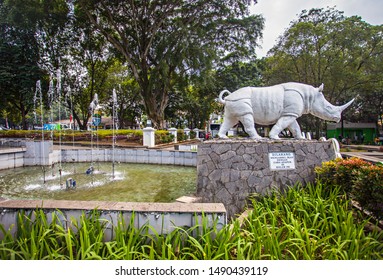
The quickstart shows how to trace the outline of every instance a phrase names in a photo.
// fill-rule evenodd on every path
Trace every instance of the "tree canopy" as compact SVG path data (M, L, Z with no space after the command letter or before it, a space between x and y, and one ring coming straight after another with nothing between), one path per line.
M250 1L244 0L207 0L189 1L167 0L143 1L139 0L127 1L99 0L90 1L86 0L77 0L79 12L86 14L94 28L104 36L115 48L122 55L139 87L141 95L147 115L157 127L164 127L164 112L169 102L169 94L180 77L196 75L203 76L205 72L210 70L218 60L223 58L238 59L244 59L252 56L261 34L263 26L263 17L249 14Z
M332 104L340 104L352 98L358 97L353 107L347 110L347 118L351 119L359 110L359 116L366 115L366 111L360 115L360 109L368 110L367 106L360 106L366 100L367 94L372 88L376 90L381 87L382 64L379 64L383 50L383 26L373 26L365 22L359 16L346 17L339 11L332 8L325 9L314 9L302 11L298 19L292 22L290 26L279 39L278 43L272 48L268 55L267 63L269 67L265 74L267 82L271 84L290 81L301 82L318 86L323 82L325 86L325 96ZM321 121L315 118L305 117L307 129L314 128L319 131Z
M18 25L11 21L5 20L12 11L0 1L0 84L1 100L0 109L8 113L13 123L17 123L21 122L23 128L27 128L26 115L33 107L33 97L35 84L38 79L42 75L42 71L38 64L40 58L38 44L35 37L34 28L23 24ZM10 111L14 114L9 114Z
M244 86L259 86L291 81L301 82L318 86L324 82L325 96L332 104L341 104L353 98L357 98L352 107L345 112L344 118L351 121L376 121L382 118L383 110L383 39L383 26L370 25L357 16L348 17L334 8L305 10L289 26L265 59L256 60L255 49L262 34L264 20L261 16L249 14L250 0L197 0L193 1L157 0L152 1L144 0L121 1L109 0L29 0L0 0L0 84L1 98L0 109L3 115L11 116L14 122L21 122L25 129L34 104L33 96L37 79L42 81L44 110L52 110L52 101L68 107L81 128L85 129L91 114L88 108L96 93L104 106L106 115L112 111L110 99L114 90L118 95L118 116L120 124L128 126L147 117L158 128L173 126L203 127L213 111L218 112L223 108L214 100L222 89L233 91ZM305 116L300 121L304 129L322 131L324 122L317 118ZM56 100L48 96L50 82L55 82ZM59 101L58 93L62 94Z

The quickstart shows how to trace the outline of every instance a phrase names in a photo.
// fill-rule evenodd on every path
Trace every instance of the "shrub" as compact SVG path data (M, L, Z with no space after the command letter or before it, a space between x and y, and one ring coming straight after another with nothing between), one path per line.
M177 141L179 142L183 142L181 141L187 140L187 135L185 134L183 129L178 129L177 132Z
M358 201L363 208L370 211L379 219L383 219L383 166L371 165L373 166L364 166L355 172L355 178L353 182L353 186L352 193L353 197Z
M336 180L338 185L342 187L345 192L349 194L351 192L352 188L352 184L357 177L357 171L365 167L370 167L373 165L372 164L363 160L358 158L353 157L347 159L341 160L337 162L337 167L335 177L334 175L335 179Z
M355 157L346 159L338 159L331 161L322 163L322 167L316 167L315 172L317 175L317 179L322 182L329 187L334 186L339 186L342 191L348 194L350 194L352 188L352 184L355 178L359 175L355 172L363 167L369 167L373 165L365 161Z
M196 136L196 132L192 131L190 131L190 139L195 139Z
M336 185L335 178L336 171L337 167L337 161L339 160L332 160L334 161L323 162L321 167L317 167L315 168L315 172L317 176L317 179L327 185Z
M322 166L314 169L317 175L317 180L321 182L328 188L340 187L338 188L342 191L357 201L365 209L370 211L379 219L383 218L383 165L375 165L358 158L351 158L347 159L339 159L332 161L322 163Z
M163 144L172 142L174 138L174 135L170 134L168 131L164 130L159 130L155 132L155 143L158 144Z

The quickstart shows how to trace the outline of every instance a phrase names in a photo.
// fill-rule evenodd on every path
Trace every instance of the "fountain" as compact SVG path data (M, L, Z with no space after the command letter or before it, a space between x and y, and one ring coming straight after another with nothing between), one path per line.
M113 126L112 149L100 150L98 146L94 147L94 142L98 143L98 138L94 139L94 132L91 130L91 148L87 149L76 148L74 138L72 138L73 145L72 149L62 149L60 142L59 151L44 147L49 142L44 137L44 130L41 135L41 143L33 141L32 149L28 153L33 160L26 162L22 167L0 171L0 197L11 199L98 200L153 202L170 202L181 196L193 194L195 190L195 180L196 176L195 163L191 157L191 153L181 153L189 158L175 158L177 152L164 151L163 155L156 150L148 151L137 149L116 149L116 135L118 131L117 112L117 92L113 89L112 98L112 112ZM92 123L96 130L101 121L101 108L96 94L89 106L89 111L92 117ZM39 97L41 109L41 122L42 128L44 123L41 83L37 81L34 102L36 108ZM54 101L53 91L54 87L51 79L48 92L49 104L52 105ZM38 145L43 145L41 159L38 163L36 159L39 152ZM52 161L52 152L58 152L57 160ZM52 168L52 172L47 174L47 164ZM42 174L38 171L39 167L43 170ZM97 161L97 170L95 170L95 161ZM170 166L169 164L180 165L185 166ZM58 168L58 175L53 171ZM97 160L94 154L97 149ZM68 97L72 99L70 91ZM34 114L37 120L36 109ZM51 110L51 121L53 115ZM154 163L148 165L143 163Z
M154 150L150 151L140 150L116 149L116 141L118 129L117 110L118 105L117 92L114 88L111 97L113 127L112 125L112 149L98 149L98 137L94 139L94 132L96 132L101 121L101 107L96 93L89 106L89 112L92 118L92 124L95 131L91 129L91 137L90 150L76 148L74 138L72 138L73 148L69 150L62 150L60 138L57 160L51 161L51 149L41 149L43 159L38 163L35 159L31 164L35 166L0 171L0 197L15 199L70 199L97 200L154 201L169 202L181 196L193 194L195 190L195 182L196 172L194 162L181 159L179 164L184 166L169 166L169 164L177 164L175 159L168 156L172 153L164 150L164 155L159 158L160 153ZM53 122L53 109L56 99L60 100L61 84L59 71L57 71L57 83L55 88L52 75L51 77L47 94L50 111L50 122ZM41 125L44 126L43 103L43 97L40 81L37 81L34 102L36 108L39 97L41 109ZM42 130L41 145L48 144L47 139L44 138L44 130ZM40 153L37 149L30 153L32 158ZM70 90L67 94L71 101L71 105L73 110L72 96ZM40 165L44 173L36 172ZM51 141L53 141L53 130L51 130ZM52 172L47 172L48 164ZM148 159L142 158L145 153ZM137 163L153 163L149 165ZM58 129L59 137L62 130ZM152 165L158 163L167 165ZM151 160L159 160L156 162L151 162ZM59 105L59 116L61 114ZM33 142L37 145L41 143ZM180 153L185 155L190 153ZM131 164L125 162L135 162ZM133 153L137 154L132 157Z
M171 202L181 196L193 194L195 192L196 180L196 169L192 167L123 163L113 166L113 172L109 162L104 162L100 163L100 168L106 172L95 172L91 175L94 177L90 182L89 177L85 172L73 173L73 163L70 162L62 164L62 170L61 174L64 185L61 184L61 180L56 176L46 175L44 184L38 167L26 167L4 170L0 171L0 196L9 199L39 199L97 201L118 201L141 202ZM87 169L88 163L75 163L77 171ZM111 176L114 171L114 179L110 180Z
M56 73L57 77L56 92L57 90L58 100L59 101L58 108L59 126L59 150L61 151L62 146L61 145L61 135L62 131L61 118L61 103L60 105L61 97L61 70L58 68ZM62 169L62 164L61 153L60 151L59 162L59 171L60 181L60 185L62 185L61 177Z
M117 113L117 93L113 89L112 100L113 137L111 149L98 149L98 137L94 140L94 131L91 130L91 148L76 147L73 137L73 148L61 149L61 130L59 130L59 150L53 150L53 142L45 139L43 130L41 142L24 140L24 148L13 155L14 159L12 163L8 154L0 157L7 158L7 164L0 167L9 169L0 170L0 223L13 234L17 234L16 217L23 211L32 211L37 208L43 209L47 216L54 212L60 212L69 220L78 219L85 210L87 214L90 210L99 211L102 219L109 220L112 227L106 231L106 239L111 239L116 222L120 216L127 222L134 216L134 226L138 227L147 224L160 233L169 233L176 227L192 227L198 224L202 216L207 217L208 223L222 227L226 222L226 211L222 204L208 203L190 203L178 198L194 195L196 188L196 153L170 150L116 148L116 135L118 130ZM101 121L101 108L96 94L89 106L89 112L92 117L92 124L96 132ZM40 81L37 81L34 102L36 107L40 96L41 116L41 126L44 126L42 94ZM53 170L55 163L59 168L59 176L46 173L46 166L51 165ZM60 96L60 74L58 70L57 92ZM71 99L71 107L73 113L73 103ZM0 240L4 233L0 231ZM49 85L53 89L53 82ZM95 170L95 161L98 162ZM38 171L42 168L43 174ZM68 95L72 98L69 90ZM68 222L66 226L71 226Z
M53 124L53 111L54 95L54 91L53 78L51 75L50 79L48 91L48 104L50 113L50 117L49 121L50 125L44 125L43 127L44 131L45 129L50 130L51 138L52 142L53 140L53 133L54 129Z
M113 126L112 149L99 150L97 136L96 143L98 168L103 170L103 172L94 169L94 130L91 131L91 149L76 148L73 137L73 149L61 149L61 130L59 130L59 151L52 151L52 142L46 141L43 130L41 142L31 141L25 141L25 150L18 152L22 157L14 156L14 167L9 164L0 173L0 223L11 230L13 235L17 230L14 217L22 209L35 209L39 206L48 212L60 210L68 217L76 219L80 216L81 211L94 209L100 210L103 218L110 219L112 224L116 221L115 217L121 213L125 219L130 219L134 213L138 213L135 219L135 227L148 223L159 232L171 232L175 226L192 227L200 220L202 214L208 217L209 223L218 220L217 224L222 225L226 223L226 212L222 204L180 203L174 203L179 197L193 195L196 189L196 153L175 151L147 149L116 149L116 134L118 130L117 117L117 94L113 89L112 102L113 108L112 112ZM97 93L88 107L96 133L101 120L101 108L98 103ZM39 96L41 109L41 126L44 126L42 94L40 81L37 81L34 102L36 108ZM59 166L59 176L46 174L46 165L52 164L52 169L57 161ZM57 89L60 101L60 72L57 71ZM53 159L55 152L59 153L57 159ZM43 169L43 175L38 171L39 167ZM50 101L53 102L53 94L50 90L51 97ZM43 158L37 163L38 156ZM37 122L36 109L34 114ZM73 113L73 103L71 99L72 111ZM53 88L52 82L49 88ZM39 151L41 146L42 155Z
M43 101L42 96L41 83L39 79L36 83L35 100L37 100L37 96L39 96L40 100L41 119L41 126L42 134L41 132L42 137L41 144L42 158L45 161L41 162L41 166L43 174L43 181L45 184L46 180L46 174L45 176L46 171L45 167L46 165L45 158L44 139L44 126L43 107Z
M116 132L118 129L117 109L117 96L116 91L117 90L113 89L112 100L112 126L113 124L112 131L113 129L112 138L112 147L113 151L112 156L112 177L114 180L115 176L115 152L116 136Z

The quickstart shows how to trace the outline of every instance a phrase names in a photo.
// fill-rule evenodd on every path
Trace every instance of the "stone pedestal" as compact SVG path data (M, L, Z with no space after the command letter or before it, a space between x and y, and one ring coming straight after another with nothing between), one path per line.
M151 127L147 127L143 129L143 146L152 147L156 146L155 145L155 129Z
M262 194L267 194L273 189L282 190L297 183L305 184L315 180L314 168L321 165L323 161L334 160L336 156L332 141L285 140L275 141L267 139L258 141L250 140L237 140L225 140L207 141L200 144L198 148L197 169L198 179L197 196L202 197L203 202L220 202L224 204L228 212L228 216L232 217L242 212L250 195L255 193Z

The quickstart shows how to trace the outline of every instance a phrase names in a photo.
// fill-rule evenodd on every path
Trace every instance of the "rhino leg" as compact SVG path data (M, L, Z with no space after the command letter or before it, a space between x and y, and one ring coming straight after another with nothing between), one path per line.
M248 134L251 139L262 139L262 137L258 135L258 134L254 126L254 119L252 114L248 114L240 117L240 121L241 121L247 134Z
M299 125L297 121L296 120L292 122L288 127L291 132L292 133L294 138L299 139L305 139L302 136L301 130Z
M294 122L296 122L296 117L292 116L284 116L283 118L282 116L272 128L269 134L269 137L272 139L280 139L279 136L278 136L281 131L288 127Z
M220 127L218 134L219 138L228 138L226 134L230 128L231 128L236 124L238 120L235 118L229 116L225 116L224 120L221 126Z

